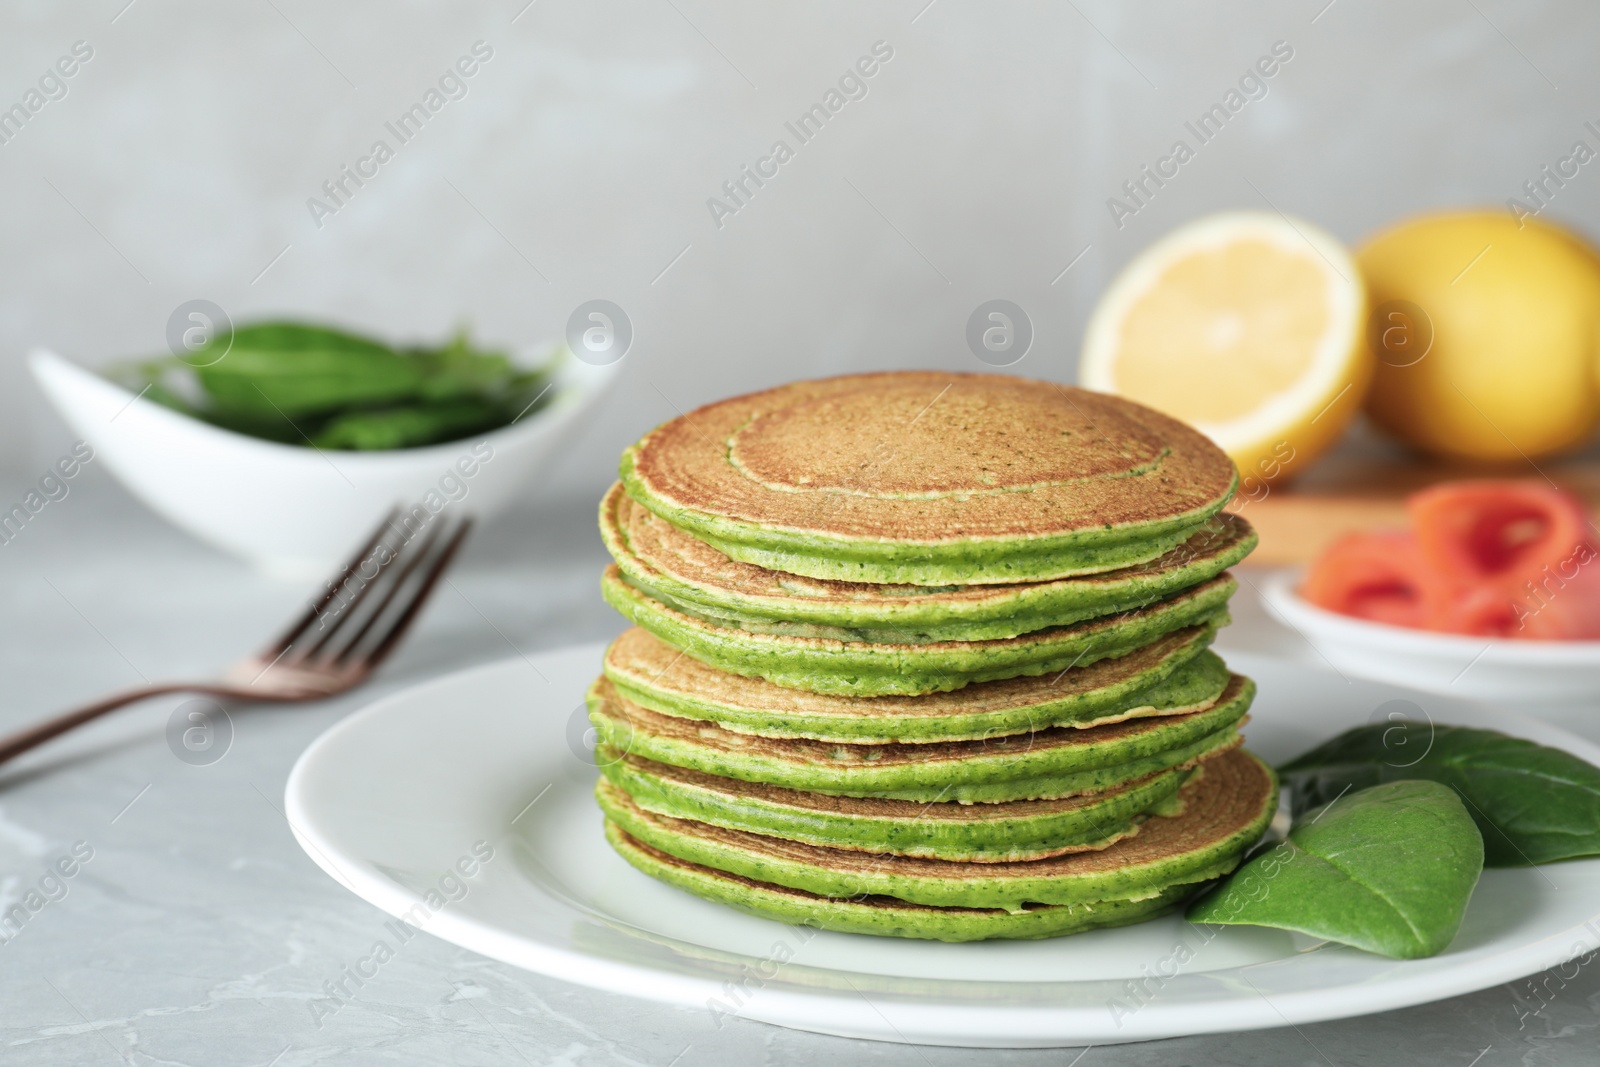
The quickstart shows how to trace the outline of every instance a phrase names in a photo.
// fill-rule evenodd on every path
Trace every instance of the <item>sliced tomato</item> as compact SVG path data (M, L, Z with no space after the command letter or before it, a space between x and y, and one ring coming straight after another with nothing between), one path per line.
M1594 544L1585 506L1571 494L1538 480L1480 480L1443 483L1409 496L1407 508L1420 550L1431 568L1462 590L1496 589L1513 598L1523 593L1527 582L1542 583L1550 573L1563 569L1576 574L1572 562L1583 547Z
M1511 598L1517 618L1515 629L1504 635L1539 640L1600 639L1600 556L1590 545L1582 545L1572 554L1554 566L1543 569L1537 579L1527 579Z
M1436 627L1441 609L1441 589L1426 565L1414 535L1402 530L1349 533L1333 543L1309 569L1300 589L1301 596L1309 602L1335 612L1394 625L1422 628Z

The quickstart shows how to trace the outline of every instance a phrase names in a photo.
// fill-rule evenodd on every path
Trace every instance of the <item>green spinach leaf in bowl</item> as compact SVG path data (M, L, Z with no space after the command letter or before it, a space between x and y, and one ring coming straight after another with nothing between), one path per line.
M503 351L477 348L463 330L442 346L397 348L379 340L331 327L291 321L268 321L245 325L218 336L186 356L133 362L114 368L110 377L162 404L225 429L274 441L337 450L389 450L448 442L509 425L549 402L553 365L523 370Z

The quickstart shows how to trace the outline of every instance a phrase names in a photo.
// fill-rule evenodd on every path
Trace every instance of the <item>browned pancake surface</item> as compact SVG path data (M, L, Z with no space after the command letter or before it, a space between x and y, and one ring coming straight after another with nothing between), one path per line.
M627 765L670 783L716 792L732 798L747 798L832 814L958 823L979 823L998 818L1028 818L1073 812L1104 802L1120 794L1144 786L1159 774L1129 781L1104 791L1057 799L1012 801L990 804L963 804L951 801L929 802L867 797L836 796L726 778L629 754L623 757ZM1197 786L1203 775L1198 769L1179 794L1187 798ZM1205 759L1218 758L1225 753L1208 754Z
M645 709L621 696L609 679L603 677L594 684L604 715L648 736L684 742L721 752L738 754L748 757L761 756L800 763L883 765L965 762L976 757L1010 755L1130 740L1148 734L1167 730L1200 711L1185 715L1134 719L1086 728L1054 727L1039 731L975 741L942 741L918 743L851 744L791 738L768 738L728 730L710 722L664 715ZM1217 705L1237 700L1248 680L1233 674Z
M888 655L907 653L911 656L969 652L977 649L994 650L1047 644L1064 636L1070 637L1111 634L1148 616L1157 615L1184 601L1203 600L1224 589L1230 597L1238 584L1231 572L1225 571L1207 580L1189 587L1163 600L1117 614L1094 617L1063 626L1029 632L1012 637L975 641L946 640L920 643L843 641L839 639L740 630L719 626L677 610L641 590L639 594L649 602L651 613L688 628L734 635L742 643L754 648L773 647L825 652L867 648ZM613 562L602 572L602 583L611 582L630 590L637 588L627 583L619 567Z
M1216 515L1189 540L1147 563L1112 571L1045 582L936 587L829 580L791 574L733 560L709 544L665 521L628 496L620 481L609 490L602 504L602 522L608 525L607 535L621 542L638 567L695 586L712 588L736 595L767 599L784 598L806 601L875 606L902 603L914 598L956 604L1003 600L1021 591L1059 586L1080 588L1090 597L1093 591L1148 577L1207 558L1220 556L1252 535L1252 528L1242 517L1226 513Z
M1104 659L1056 673L972 684L958 690L913 696L889 695L867 699L785 688L759 678L737 675L709 666L685 654L641 628L635 626L622 634L607 650L604 668L645 688L699 702L754 711L788 714L803 720L806 716L882 717L975 715L1044 704L1111 686L1148 671L1189 644L1206 639L1206 627L1195 627L1173 632L1120 657ZM1129 708L1123 715L1139 714L1149 709Z
M897 371L803 382L711 404L665 424L642 439L633 455L634 473L647 494L666 504L750 524L827 536L907 542L1046 536L1180 519L1218 504L1235 478L1232 462L1210 440L1181 422L1121 398L1061 385L1005 376Z
M1000 864L980 864L897 855L882 855L810 845L647 812L633 804L626 794L611 787L611 798L644 822L654 823L673 833L721 843L748 853L840 871L861 871L947 879L1010 877L1068 877L1100 874L1155 863L1184 853L1220 844L1257 820L1275 787L1271 773L1247 752L1235 750L1207 761L1207 772L1188 794L1182 815L1147 819L1138 834L1124 838L1103 849Z
M834 903L834 899L773 883L762 882L681 859L659 850L637 839L619 827L615 830L627 844L660 864L692 874L706 875L771 895L791 898L797 902L808 905ZM933 915L1005 916L1009 913L1005 909L923 905L881 895L867 895L850 898L850 904L902 911L924 912ZM1023 904L1022 911L1032 911L1050 906Z

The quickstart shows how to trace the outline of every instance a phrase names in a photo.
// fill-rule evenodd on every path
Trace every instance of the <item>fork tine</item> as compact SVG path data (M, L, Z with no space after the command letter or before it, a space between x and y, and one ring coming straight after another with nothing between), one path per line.
M408 543L402 543L399 553L407 557L386 583L386 589L377 602L364 612L364 620L357 626L354 621L354 611L352 606L350 626L355 627L355 631L337 650L332 647L332 633L313 650L319 665L340 664L348 660L367 635L383 617L410 576L431 554L448 524L442 521L432 525L419 546L414 548ZM341 627L335 626L334 631L342 634Z
M395 532L392 526L378 542L378 549L389 550L370 576L361 575L362 583L341 606L331 624L324 622L323 631L298 651L286 659L289 663L304 664L315 659L329 659L324 654L355 624L355 620L364 616L367 601L379 587L392 587L389 577L397 561L408 552L409 542L402 531L395 539L387 536ZM340 588L347 588L350 582L347 578Z
M366 655L352 665L369 672L383 662L409 628L473 526L473 518L463 518L457 529L436 556L411 595L411 599L391 625L388 631Z
M322 612L337 595L350 571L364 561L390 531L393 523L400 513L399 507L391 507L366 542L342 566L327 585L326 591L274 641L259 656L265 661L276 661L320 616Z

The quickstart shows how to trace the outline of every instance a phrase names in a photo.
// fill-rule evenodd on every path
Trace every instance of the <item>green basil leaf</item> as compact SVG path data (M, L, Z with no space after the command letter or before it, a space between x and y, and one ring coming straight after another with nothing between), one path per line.
M420 362L374 340L330 328L287 322L269 322L245 326L217 337L188 359L201 385L219 409L258 419L298 420L353 407L367 407L407 400L419 395L425 375Z
M1292 790L1294 811L1328 802L1343 791L1403 779L1427 779L1450 786L1460 794L1483 835L1486 867L1519 867L1600 854L1600 769L1566 752L1490 730L1407 721L1354 728L1279 768L1283 783Z
M171 409L231 431L285 443L346 450L379 450L417 447L457 440L512 424L550 404L560 355L554 353L541 367L520 367L508 352L477 347L463 329L442 346L397 349L377 340L329 327L290 321L269 321L245 325L217 337L193 354L125 362L108 368L106 377Z
M1410 959L1438 954L1454 939L1483 866L1482 838L1461 800L1451 789L1432 781L1398 781L1356 792L1309 814L1279 846L1256 855L1212 892L1191 905L1187 917L1194 922L1257 925L1298 931L1394 958Z
M456 440L503 425L511 418L499 406L479 401L464 400L349 413L335 416L311 440L318 448L348 450L383 450L416 447Z
M429 401L445 401L499 397L508 391L517 373L508 353L475 348L465 331L460 331L442 348L421 348L410 350L409 354L421 364L424 376L419 396Z

